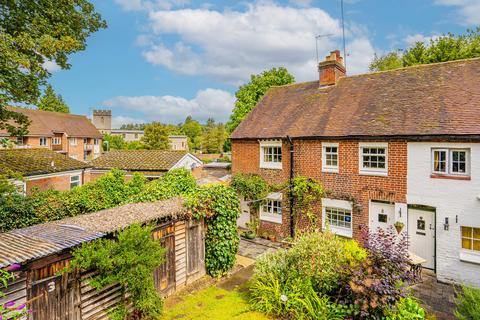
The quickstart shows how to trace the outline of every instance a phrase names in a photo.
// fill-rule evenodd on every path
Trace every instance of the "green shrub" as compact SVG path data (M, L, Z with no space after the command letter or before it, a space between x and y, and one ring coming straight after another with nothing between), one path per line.
M196 182L191 172L185 169L175 169L165 174L164 176L145 185L142 191L132 195L127 201L132 203L139 202L150 202L168 199L174 197L182 195L187 195L192 193L196 190L197 186Z
M326 319L341 319L354 312L354 307L349 305L343 305L334 301L337 293L347 282L352 269L356 268L367 256L367 252L358 245L355 241L342 239L328 232L323 233L314 233L302 235L290 250L279 250L274 253L263 256L257 262L251 288L252 305L257 310L270 314L298 319L317 319L315 315L321 314L326 315Z
M198 219L205 219L207 226L207 231L205 241L205 264L208 274L214 277L222 276L234 266L239 245L239 237L237 231L237 220L240 214L239 201L236 192L230 187L223 185L213 185L199 188L196 193L189 196L185 204L191 211L193 216Z
M161 246L160 242L151 238L152 226L142 227L135 223L119 233L116 240L103 238L84 244L73 252L73 259L67 272L75 269L86 270L94 269L99 272L91 278L89 282L94 288L101 289L113 284L118 284L131 295L129 299L132 303L135 315L147 320L160 319L162 312L162 300L155 287L153 273L164 261L165 249ZM124 313L124 306L120 306L111 313L117 318Z
M246 174L241 173L235 174L232 178L231 185L246 201L250 201L260 199L266 197L269 191L269 187L267 183L260 176L253 174ZM252 202L251 205L254 208L258 208L262 202L258 201L256 202Z
M385 318L385 320L416 320L425 319L426 315L425 311L418 303L414 298L409 296L410 297L402 298L396 302L394 309L389 312Z
M455 316L460 320L480 320L480 289L466 286L462 286L462 287L455 302L456 304Z

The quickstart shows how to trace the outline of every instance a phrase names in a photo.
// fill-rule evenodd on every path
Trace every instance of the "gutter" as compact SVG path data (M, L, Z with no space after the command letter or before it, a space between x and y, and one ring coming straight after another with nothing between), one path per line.
M294 210L293 212L294 204L293 186L294 172L294 145L292 140L290 136L287 136L287 140L290 146L289 150L290 152L290 166L289 187L289 195L290 217L290 235L292 239L293 239L295 235L295 231Z

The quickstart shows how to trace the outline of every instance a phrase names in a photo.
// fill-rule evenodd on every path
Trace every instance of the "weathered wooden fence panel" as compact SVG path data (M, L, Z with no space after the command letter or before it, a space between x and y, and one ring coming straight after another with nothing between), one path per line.
M192 282L205 275L205 261L204 263L205 254L203 222L195 220L191 220L187 222L186 238L187 252L186 258L187 260L187 284Z
M30 301L30 309L32 310L31 319L38 320L80 320L80 311L79 304L80 300L79 283L76 275L72 273L64 273L60 275L62 269L68 265L68 260L61 260L36 269L31 270L28 277L29 288L28 289L28 299Z

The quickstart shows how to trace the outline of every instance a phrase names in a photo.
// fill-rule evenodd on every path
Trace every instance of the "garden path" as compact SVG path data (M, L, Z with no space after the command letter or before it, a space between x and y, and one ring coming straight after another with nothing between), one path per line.
M241 238L240 243L238 255L252 259L257 259L261 255L268 252L272 252L277 250L282 247L280 243L276 242L272 242L268 240L260 238L256 238L251 240Z

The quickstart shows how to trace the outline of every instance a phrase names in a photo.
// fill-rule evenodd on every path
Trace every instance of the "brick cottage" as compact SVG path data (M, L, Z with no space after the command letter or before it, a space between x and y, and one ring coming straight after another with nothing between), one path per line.
M232 173L256 173L272 184L285 183L292 177L298 175L313 178L322 183L328 194L317 207L319 227L325 227L326 221L333 232L345 237L359 239L361 225L367 225L372 229L387 228L401 221L410 239L410 250L426 260L424 267L436 270L439 280L480 285L480 206L480 93L480 59L463 60L353 76L347 76L339 51L333 51L319 66L320 80L271 88L255 108L232 134ZM267 230L275 232L280 238L292 235L289 195L285 192L269 194L260 209L260 232ZM295 227L302 230L301 219Z

